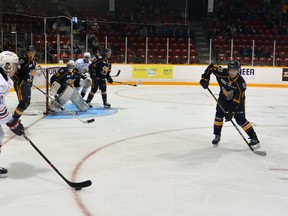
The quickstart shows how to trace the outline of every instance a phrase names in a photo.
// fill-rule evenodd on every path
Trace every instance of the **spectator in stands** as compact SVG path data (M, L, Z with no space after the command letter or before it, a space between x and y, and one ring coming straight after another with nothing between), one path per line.
M74 54L82 54L82 51L78 45L74 42L73 48Z
M230 25L227 25L225 29L224 29L222 33L224 37L224 39L226 39L227 40L232 38L231 30L230 29Z
M232 38L236 35L237 35L237 31L238 31L235 25L236 24L232 24L230 27L230 30Z
M98 49L99 51L100 43L98 39L95 35L90 35L89 40L89 44L91 49L92 47L92 50L95 54Z
M254 53L255 57L260 58L258 57L262 57L262 51L260 46L255 46L255 48Z
M51 63L56 63L54 62L53 61L53 54L57 54L57 47L54 47L52 46L50 41L47 41L47 50L48 62Z
M221 45L220 45L218 49L216 51L216 58L218 59L220 57L226 57L226 55Z
M66 52L70 52L71 46L69 39L64 45L63 43L62 50Z
M3 51L9 51L13 52L14 50L14 48L11 42L9 41L7 41L4 45L3 47Z
M240 56L243 57L251 57L252 56L252 52L251 48L249 48L243 45L240 49Z
M262 51L261 57L267 58L272 57L272 55L271 50L270 52L268 47L267 46L263 52Z
M288 1L285 1L283 5L282 6L281 10L282 14L282 24L285 24L287 20L287 16L288 6Z
M209 38L212 39L216 39L219 34L219 32L217 28L216 27L212 27L214 28L210 29L209 34Z
M279 32L279 28L277 24L275 22L273 26L271 29L271 33L275 35L277 35Z
M113 56L116 56L121 54L121 51L118 43L117 42L115 43L111 46Z

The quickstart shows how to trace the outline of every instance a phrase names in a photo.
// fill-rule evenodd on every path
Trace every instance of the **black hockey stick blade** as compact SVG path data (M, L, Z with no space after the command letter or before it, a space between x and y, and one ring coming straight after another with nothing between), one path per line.
M266 156L266 152L265 151L253 150L252 149L253 153L254 153L261 156Z
M113 76L110 77L118 77L120 75L121 71L122 70L118 70L117 74Z
M71 182L67 180L68 181L66 181L69 186L75 188L77 190L79 190L85 187L88 187L92 185L92 182L89 180L88 180L81 182Z
M140 83L141 85L141 80L139 81L135 84L134 85L136 88Z
M75 188L77 190L81 190L82 188L90 186L93 183L89 180L88 180L81 182L72 182L68 180L63 175L49 160L38 148L27 136L23 131L23 136L31 145L40 155L50 166L69 186Z
M87 120L87 123L91 123L95 121L94 117L93 119L91 119Z

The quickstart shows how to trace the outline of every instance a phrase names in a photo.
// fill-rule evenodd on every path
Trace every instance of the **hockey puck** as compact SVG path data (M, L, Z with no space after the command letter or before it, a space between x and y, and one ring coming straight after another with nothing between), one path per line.
M82 189L82 187L76 187L75 190L78 191Z

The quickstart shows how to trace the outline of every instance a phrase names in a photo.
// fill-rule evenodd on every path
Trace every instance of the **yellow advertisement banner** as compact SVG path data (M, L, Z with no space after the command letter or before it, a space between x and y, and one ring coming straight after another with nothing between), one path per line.
M136 78L140 79L147 78L173 78L174 72L174 70L173 65L156 65L142 64L140 65L133 65L132 68L132 78Z

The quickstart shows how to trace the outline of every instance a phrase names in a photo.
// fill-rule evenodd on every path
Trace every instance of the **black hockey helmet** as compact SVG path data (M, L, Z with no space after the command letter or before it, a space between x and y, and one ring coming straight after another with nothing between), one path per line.
M239 73L241 69L241 65L239 61L232 61L228 63L228 71L231 69L237 69Z
M111 55L112 51L110 48L104 48L106 49L102 50L101 55L106 57L108 53L109 54L110 53Z
M36 49L34 45L31 45L26 47L26 52L36 52Z

